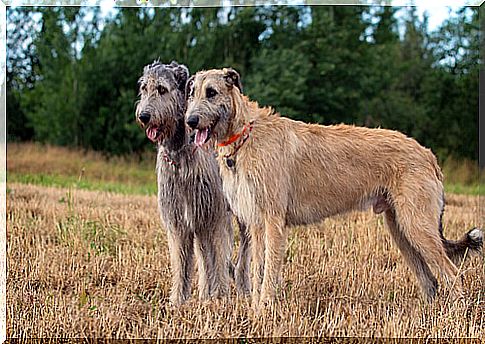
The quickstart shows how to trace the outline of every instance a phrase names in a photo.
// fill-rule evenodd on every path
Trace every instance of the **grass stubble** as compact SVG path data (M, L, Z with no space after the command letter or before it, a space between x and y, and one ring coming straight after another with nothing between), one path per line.
M450 302L444 289L434 303L428 304L423 299L412 275L383 225L382 217L369 212L355 213L329 219L320 224L292 228L288 242L278 308L274 313L254 314L247 298L237 297L234 288L229 299L199 302L194 295L186 305L175 309L167 305L170 282L169 259L165 231L160 228L155 196L135 196L9 183L7 193L8 272L7 289L7 332L9 337L35 337L190 338L298 336L462 337L485 338L485 263L482 257L474 257L462 267L466 296L465 302ZM445 221L445 230L448 237L456 238L475 223L478 202L476 197L452 195L448 199Z
M270 337L288 336L429 337L462 337L485 338L485 257L474 257L462 266L466 296L464 301L450 302L447 290L441 290L436 301L430 304L425 302L413 276L384 226L382 217L369 212L356 212L328 219L319 224L290 228L279 301L275 311L255 314L251 308L249 298L238 297L233 286L229 299L198 302L195 291L189 302L181 307L169 307L170 268L165 230L160 226L156 197L149 191L147 195L137 195L128 190L125 194L82 190L82 178L137 186L142 178L154 178L153 170L148 172L114 162L106 163L96 157L50 148L50 154L40 154L38 146L20 145L9 148L7 196L7 337L174 338ZM446 238L456 239L473 226L478 224L479 200L478 196L450 195L446 199L447 204L444 219ZM15 176L56 171L62 176L70 176L74 182L68 188L21 184L11 177L12 170ZM78 177L81 165L87 169Z

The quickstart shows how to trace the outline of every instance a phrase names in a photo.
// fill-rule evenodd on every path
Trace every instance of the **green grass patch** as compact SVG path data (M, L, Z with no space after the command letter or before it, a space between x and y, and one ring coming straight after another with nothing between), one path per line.
M123 194L155 195L157 191L157 187L156 182L141 180L143 181L137 183L129 182L124 183L118 182L108 182L96 180L84 179L79 180L78 177L71 176L44 174L29 174L25 173L7 172L7 182L13 182L53 187L59 187L66 188L73 187L79 189L111 192Z
M480 186L479 184L472 185L452 184L445 184L445 193L462 194L478 196L479 195L485 195L485 185Z
M7 172L7 181L20 183L54 187L61 187L66 188L73 187L79 189L110 192L123 194L150 195L156 195L157 191L157 187L156 182L143 178L133 178L140 181L136 183L132 181L128 182L108 182L104 181L87 179L85 178L79 181L79 177L71 176L44 174L31 174L12 172ZM445 193L472 195L485 195L485 187L480 187L480 184L470 185L465 185L457 184L445 184Z
M96 152L72 149L35 143L9 143L7 158L7 182L14 182L55 187L72 188L119 193L124 194L155 195L157 191L155 168L155 152L148 152L143 156L132 156L107 158ZM485 195L485 187L480 187L480 172L476 161L461 159L455 159L450 157L441 163L443 173L445 177L445 193L473 195ZM481 177L485 180L485 174Z

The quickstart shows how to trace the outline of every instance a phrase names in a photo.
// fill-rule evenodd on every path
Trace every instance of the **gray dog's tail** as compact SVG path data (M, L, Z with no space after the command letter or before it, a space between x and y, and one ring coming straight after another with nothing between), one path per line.
M479 228L474 228L465 234L463 238L457 241L448 240L443 237L442 239L446 252L448 256L455 264L455 265L459 266L462 260L467 258L471 254L476 253L480 253L482 249L483 245L483 233Z

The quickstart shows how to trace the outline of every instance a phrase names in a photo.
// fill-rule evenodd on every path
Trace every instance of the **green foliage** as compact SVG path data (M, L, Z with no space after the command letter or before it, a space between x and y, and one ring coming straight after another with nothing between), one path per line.
M33 129L26 116L27 109L21 106L22 95L22 89L32 87L34 80L33 68L39 63L36 57L35 47L32 43L28 41L29 32L33 29L33 21L29 11L24 8L19 8L15 11L9 11L8 19L9 19L7 50L8 67L6 84L7 88L7 92L6 109L8 116L7 126L8 140L28 140L32 138L33 134ZM21 46L17 42L24 42Z
M232 66L241 72L245 93L262 104L272 106L283 115L304 121L328 124L341 122L400 130L429 147L442 159L449 155L476 159L478 138L477 128L478 90L478 9L462 8L435 32L428 32L426 18L420 19L413 8L346 6L264 6L258 7L206 8L119 8L113 17L102 17L98 8L9 8L7 96L8 131L9 139L25 140L32 139L60 145L90 148L110 154L123 154L147 149L149 142L134 121L134 107L137 96L137 82L144 65L158 58L165 63L174 60L187 64L192 73L202 69Z
M304 101L307 90L306 76L310 73L310 66L305 55L296 50L285 48L279 50L264 49L258 57L253 60L254 68L260 71L259 73L254 73L247 77L246 82L249 98L258 99L262 105L275 107L282 113L288 116L299 119L304 119Z

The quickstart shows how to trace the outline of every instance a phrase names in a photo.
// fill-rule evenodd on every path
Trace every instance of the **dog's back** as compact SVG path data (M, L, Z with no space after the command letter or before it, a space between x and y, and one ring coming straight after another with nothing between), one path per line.
M428 189L430 193L442 195L441 173L432 152L399 132L383 129L372 129L347 125L327 126L309 124L273 115L261 121L255 120L250 138L238 155L238 175L250 175L256 184L261 185L261 180L265 180L265 187L258 189L253 197L265 199L262 203L269 201L276 202L284 209L287 223L293 225L312 223L326 217L372 205L372 201L385 193L399 193L399 189L403 181ZM266 181L278 181L273 185L268 185ZM231 173L224 173L231 179Z

